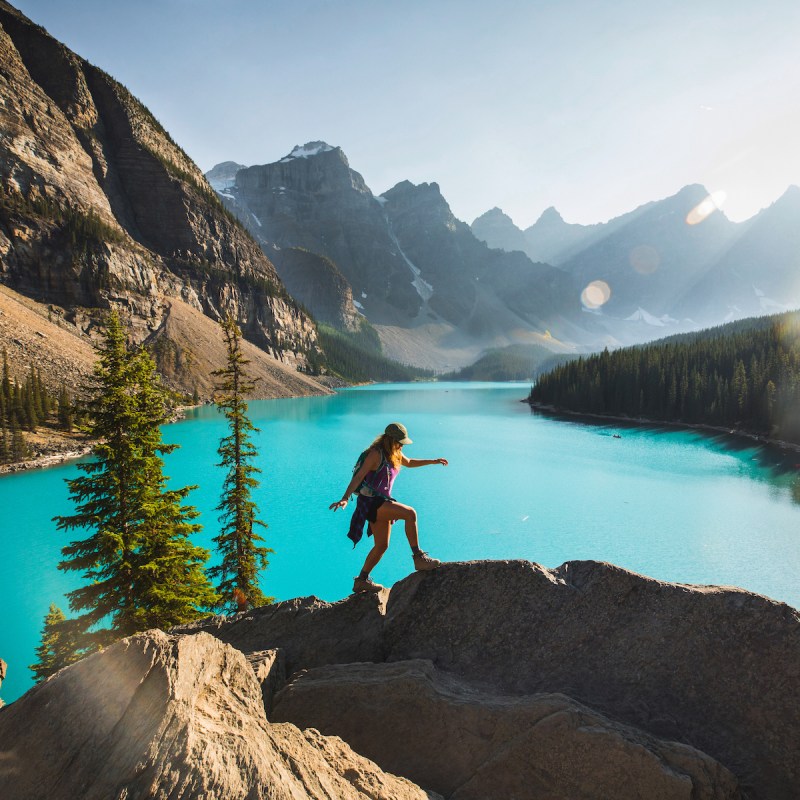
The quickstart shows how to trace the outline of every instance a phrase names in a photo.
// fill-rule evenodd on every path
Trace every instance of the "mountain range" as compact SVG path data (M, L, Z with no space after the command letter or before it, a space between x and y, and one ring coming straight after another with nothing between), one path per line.
M482 243L452 212L436 183L413 184L405 180L381 195L373 194L360 174L352 169L343 151L322 141L298 146L276 163L234 169L232 161L216 167L206 175L226 205L245 225L269 255L285 284L298 290L297 297L319 319L341 327L352 326L354 311L378 329L385 353L401 361L436 368L469 363L486 347L499 344L549 342L558 350L560 338L588 342L593 335L584 329L578 290L572 277L561 268L531 262L522 252L507 253ZM298 276L300 269L310 275L310 253L326 259L320 280L338 289L335 295L325 294L305 277Z
M250 167L227 161L206 174L228 209L242 221L275 264L281 278L314 315L344 330L358 323L357 313L377 329L386 353L399 360L440 369L473 361L484 349L519 344L540 344L554 351L578 351L641 342L669 333L691 330L755 314L773 312L800 306L800 191L793 186L775 204L745 223L733 223L721 212L703 185L688 185L671 197L645 204L604 224L568 224L554 208L547 209L532 227L522 231L500 209L494 208L468 225L455 217L437 184L402 182L380 195L373 193L340 148L317 140L298 147L274 163ZM310 264L311 253L326 260L318 273Z
M81 341L81 353L95 335L102 312L113 305L128 317L132 340L148 344L173 387L209 396L212 386L205 367L218 359L216 320L232 313L259 354L259 369L277 392L324 391L306 375L324 363L314 318L362 341L380 341L384 354L404 363L441 370L467 366L488 348L540 345L554 352L579 352L643 341L732 319L800 306L800 190L793 187L769 208L744 223L733 223L715 208L705 188L695 185L599 225L569 225L552 207L524 232L497 208L468 225L455 217L438 184L402 182L375 195L339 147L319 141L297 146L276 162L251 167L228 160L204 175L140 101L106 73L85 61L4 1L0 0L0 85L0 278L9 308L25 308L1 331L11 331L34 311L44 320L42 330L20 337L2 334L14 373L25 374L34 351L19 343L37 341L36 364L64 381L63 356L48 351L50 324Z
M786 310L800 306L800 189L792 185L776 202L745 222L733 223L718 209L705 187L691 184L670 198L646 204L604 224L580 225L566 223L554 208L548 208L532 226L522 231L497 207L476 218L471 227L476 236L491 246L509 251L521 250L531 258L545 260L568 271L581 283L603 279L611 288L611 296L603 311L624 318L650 318L651 323L668 325L672 320L687 320L702 327L744 317Z

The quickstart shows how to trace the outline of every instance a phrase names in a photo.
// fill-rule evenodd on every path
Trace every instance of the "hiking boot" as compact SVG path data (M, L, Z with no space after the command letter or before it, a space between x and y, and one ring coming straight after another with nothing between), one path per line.
M365 592L378 593L385 587L373 581L368 577L364 579L359 577L354 578L353 593L363 593Z
M441 565L441 561L431 557L426 553L421 551L413 556L414 566L417 571L426 571L435 569Z

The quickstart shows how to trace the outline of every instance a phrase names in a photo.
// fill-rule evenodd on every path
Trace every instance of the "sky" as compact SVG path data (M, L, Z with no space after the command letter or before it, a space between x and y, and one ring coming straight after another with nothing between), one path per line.
M776 200L790 184L800 184L800 4L793 0L725 0L645 2L634 0L191 0L16 0L17 7L69 47L125 84L151 111L204 171L227 159L251 166L276 161L304 142L322 140L342 149L376 195L403 180L438 183L455 216L469 223L493 206L501 207L521 229L530 226L547 207L555 206L567 222L587 224L606 220L695 182L727 195L723 210L732 220L742 221Z

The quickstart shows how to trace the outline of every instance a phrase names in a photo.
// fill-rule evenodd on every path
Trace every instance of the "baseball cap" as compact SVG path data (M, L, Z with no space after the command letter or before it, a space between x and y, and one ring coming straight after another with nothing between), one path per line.
M393 422L388 425L385 430L385 434L396 440L399 443L404 445L411 444L413 440L408 437L408 432L405 426L401 423Z

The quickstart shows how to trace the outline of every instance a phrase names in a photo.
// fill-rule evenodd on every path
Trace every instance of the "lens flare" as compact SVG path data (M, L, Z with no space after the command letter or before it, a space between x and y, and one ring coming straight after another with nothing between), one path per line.
M660 256L657 250L653 247L649 245L639 245L631 250L629 257L630 263L634 270L640 274L647 275L654 273L658 268L660 264Z
M599 308L607 302L611 296L611 290L608 284L604 281L600 280L596 280L587 285L581 294L581 301L586 308L592 310Z
M709 195L689 212L686 218L686 223L690 225L695 225L701 223L706 219L715 211L721 208L727 198L727 194L723 191L715 191Z

